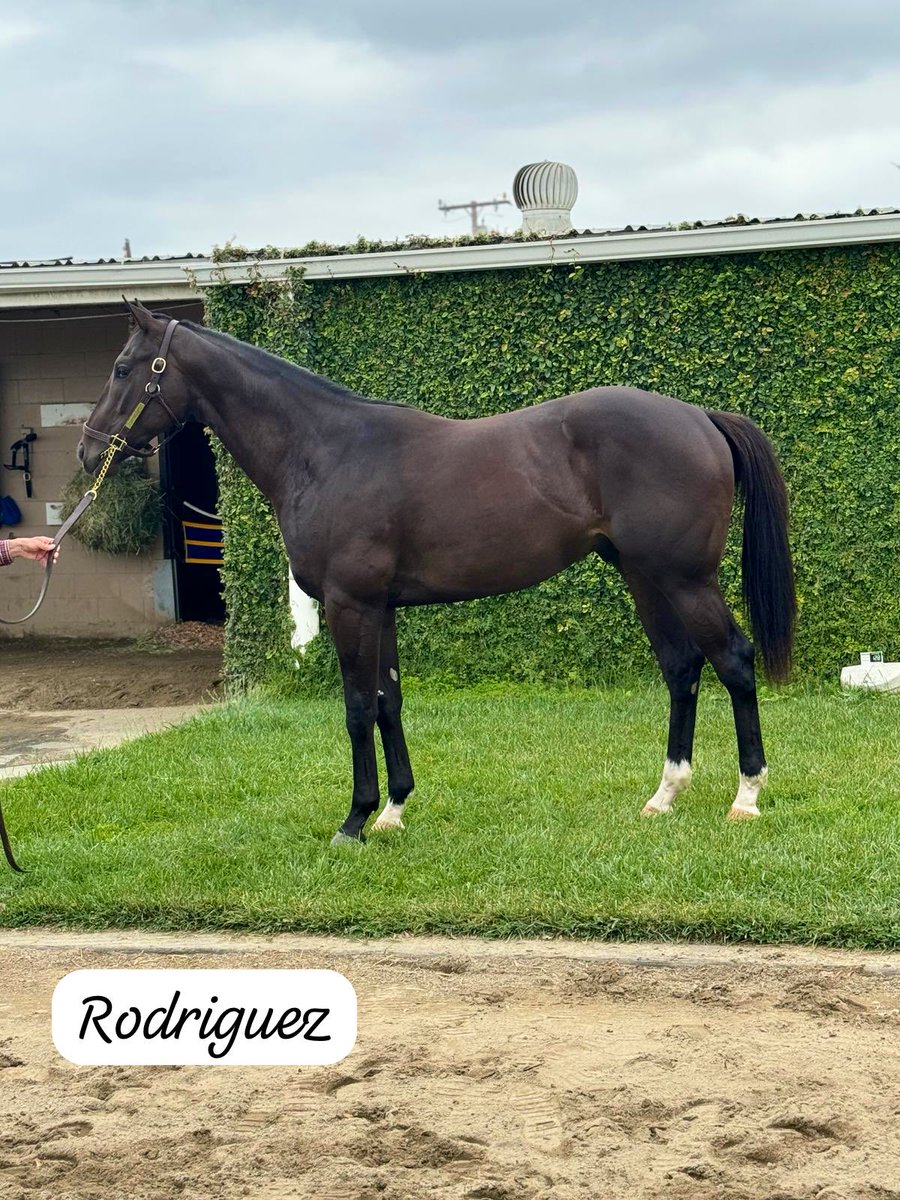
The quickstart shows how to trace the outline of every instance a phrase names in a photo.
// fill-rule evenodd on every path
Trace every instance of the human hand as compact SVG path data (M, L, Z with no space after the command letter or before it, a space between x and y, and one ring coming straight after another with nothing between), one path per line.
M18 538L9 540L8 547L12 559L23 558L39 562L46 565L52 552L54 563L58 561L59 549L54 547L52 538L45 536L38 536L29 538Z

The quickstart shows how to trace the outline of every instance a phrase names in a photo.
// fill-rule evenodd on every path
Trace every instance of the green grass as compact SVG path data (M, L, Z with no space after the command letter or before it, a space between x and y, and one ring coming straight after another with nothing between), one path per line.
M350 771L341 704L334 699L247 701L206 714L186 726L7 784L0 794L25 877L0 874L0 923L9 926L49 923L81 927L341 931L358 934L439 931L499 936L565 934L579 937L744 939L875 947L900 945L900 697L803 690L763 696L762 710L771 774L761 821L732 824L724 819L736 787L736 757L729 704L713 683L701 697L694 784L671 817L642 821L639 808L656 787L664 749L667 702L663 689L644 686L588 692L501 688L448 692L411 689L404 716L419 786L410 803L405 834L371 835L366 848L331 848L328 840L347 813Z

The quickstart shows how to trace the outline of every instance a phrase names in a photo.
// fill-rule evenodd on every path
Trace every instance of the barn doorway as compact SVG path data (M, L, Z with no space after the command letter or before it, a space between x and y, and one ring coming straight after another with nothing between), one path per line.
M161 481L166 502L166 554L173 562L176 620L221 624L226 616L219 572L222 538L220 521L217 514L218 488L213 452L203 426L190 421L175 438L165 444L161 456Z

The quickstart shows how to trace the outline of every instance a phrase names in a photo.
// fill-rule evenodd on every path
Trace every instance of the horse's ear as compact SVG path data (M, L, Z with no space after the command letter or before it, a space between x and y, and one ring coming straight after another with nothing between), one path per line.
M133 304L123 294L123 299L130 312L130 319L129 324L131 329L137 327L146 332L150 327L153 317L152 313L141 304L136 298Z

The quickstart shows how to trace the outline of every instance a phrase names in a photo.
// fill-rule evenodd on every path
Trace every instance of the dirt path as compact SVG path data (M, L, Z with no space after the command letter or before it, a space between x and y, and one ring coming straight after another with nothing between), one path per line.
M18 1200L93 1200L120 1195L159 1200L175 1197L346 1200L539 1200L593 1200L598 1197L673 1197L677 1200L898 1200L900 1196L900 957L692 947L678 949L408 939L356 944L338 940L3 933L0 944L0 1196ZM56 1057L48 1033L52 986L66 972L83 966L148 966L331 966L352 979L360 1002L359 1042L349 1059L324 1069L76 1068Z
M104 641L49 638L1 638L0 643L0 709L38 712L98 708L156 707L195 704L221 694L222 660L221 645L169 646L161 642L143 644L130 641ZM184 627L174 626L175 633Z

